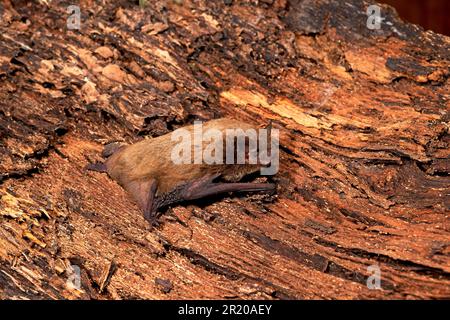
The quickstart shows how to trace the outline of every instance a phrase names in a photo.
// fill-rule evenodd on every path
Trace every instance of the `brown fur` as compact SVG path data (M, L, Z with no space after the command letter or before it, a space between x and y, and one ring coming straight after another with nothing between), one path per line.
M246 175L258 171L261 165L256 164L238 164L234 165L220 164L209 165L204 163L200 164L175 164L172 160L171 155L173 148L181 141L172 141L172 133L151 139L147 139L131 145L113 144L106 146L103 155L109 156L105 163L90 164L87 169L106 172L133 196L144 213L145 218L154 224L157 210L161 207L185 200L193 200L220 193L238 191L270 191L275 189L274 184L264 183L237 183ZM224 149L226 138L225 130L230 129L240 129L245 130L257 128L245 122L229 119L218 119L203 123L203 132L213 129L218 130L222 133ZM188 126L177 130L188 130L193 138L194 126ZM202 151L210 143L203 142ZM219 178L225 182L213 182L215 178ZM195 146L189 144L192 154ZM226 148L223 152L225 160Z
M234 182L239 181L242 177L259 169L257 165L219 165L197 164L173 164L171 157L171 153L172 149L177 142L171 140L171 133L152 139L147 139L134 144L123 147L106 161L107 171L110 176L120 184L125 187L132 181L155 179L157 184L157 195L171 190L178 185L190 181L200 178L206 174L221 174L224 181ZM257 128L245 122L223 118L203 123L203 130L204 132L212 128L222 131L225 138L225 129L231 129L240 128L244 130ZM181 128L191 132L192 133L194 129L193 125Z

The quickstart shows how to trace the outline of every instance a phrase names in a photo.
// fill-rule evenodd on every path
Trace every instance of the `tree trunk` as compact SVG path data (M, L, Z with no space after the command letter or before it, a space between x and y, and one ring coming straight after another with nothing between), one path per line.
M68 30L76 20L66 1L2 1L0 11L0 298L193 299L216 298L291 299L450 298L450 182L449 87L450 38L402 22L392 8L381 4L381 29L368 28L367 3L358 0L336 1L331 0L149 1L143 9L134 1L80 1L80 29ZM280 171L271 179L278 184L277 196L235 194L175 206L165 211L160 228L152 229L127 193L105 174L84 171L86 165L99 159L103 144L113 141L137 142L145 136L156 137L199 119L205 120L225 116L264 126L271 122L280 132Z

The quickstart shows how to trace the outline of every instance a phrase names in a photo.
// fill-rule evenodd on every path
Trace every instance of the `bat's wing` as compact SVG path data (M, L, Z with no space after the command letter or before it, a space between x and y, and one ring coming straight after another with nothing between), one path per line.
M232 183L212 182L219 175L207 175L201 178L191 181L177 187L171 191L156 197L157 184L155 180L135 181L124 184L125 189L130 193L137 202L140 208L143 210L145 219L153 225L157 224L157 210L162 207L172 204L187 200L193 200L228 192L270 191L274 191L276 186L270 183Z
M276 185L269 183L229 183L213 182L217 175L211 176L205 176L186 185L186 186L182 192L182 196L183 200L193 200L228 192L244 192L267 191L271 191L275 190Z
M154 206L154 202L157 186L157 182L153 179L149 180L132 181L124 184L124 188L130 193L144 213L144 218L152 224L156 223L156 212L157 208Z
M188 200L194 200L228 192L240 192L263 191L274 191L276 187L275 184L267 183L231 183L213 182L214 179L220 176L220 174L214 174L212 175L206 175L200 178L185 183L176 187L170 191L155 197L152 210L156 211L160 208L173 204Z

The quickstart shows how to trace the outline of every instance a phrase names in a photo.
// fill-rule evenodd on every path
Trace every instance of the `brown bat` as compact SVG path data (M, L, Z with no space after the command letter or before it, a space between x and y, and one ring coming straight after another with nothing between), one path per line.
M187 147L194 155L194 149L200 147L204 150L208 143L203 140L199 143L191 143L191 139L185 140L183 145L173 139L173 134L185 129L184 133L188 133L191 138L195 133L194 124L159 137L151 139L147 139L131 145L113 143L105 146L102 156L108 159L103 163L88 164L87 169L96 171L105 172L131 194L144 213L144 217L152 224L156 224L157 212L162 207L188 200L193 200L228 192L269 191L275 190L275 185L270 183L238 183L244 176L257 171L261 168L261 164L225 164L224 160L222 164L192 163L194 162L176 164L173 160L173 150L177 144L182 147ZM223 154L225 160L226 133L227 129L257 130L257 128L245 122L223 118L203 123L201 133L205 133L210 129L223 134ZM248 156L248 141L246 141L246 151ZM236 138L233 142L236 146Z

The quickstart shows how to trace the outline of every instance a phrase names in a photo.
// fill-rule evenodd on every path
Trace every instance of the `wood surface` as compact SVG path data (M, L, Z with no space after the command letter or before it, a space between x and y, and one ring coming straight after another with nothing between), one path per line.
M81 30L67 30L68 7L73 1L4 1L0 5L0 298L5 299L436 299L450 298L450 157L449 110L450 38L402 22L391 7L381 4L382 29L367 29L366 1L353 0L149 1L143 9L134 1L81 1ZM99 159L104 144L114 141L134 142L168 133L197 119L206 120L225 116L263 126L271 122L280 132L280 171L271 180L278 184L277 196L236 194L179 205L165 211L160 228L152 229L127 193L105 174L86 172L83 167ZM378 266L381 272L381 290L367 288L370 266ZM80 268L81 289L68 286L70 264Z

